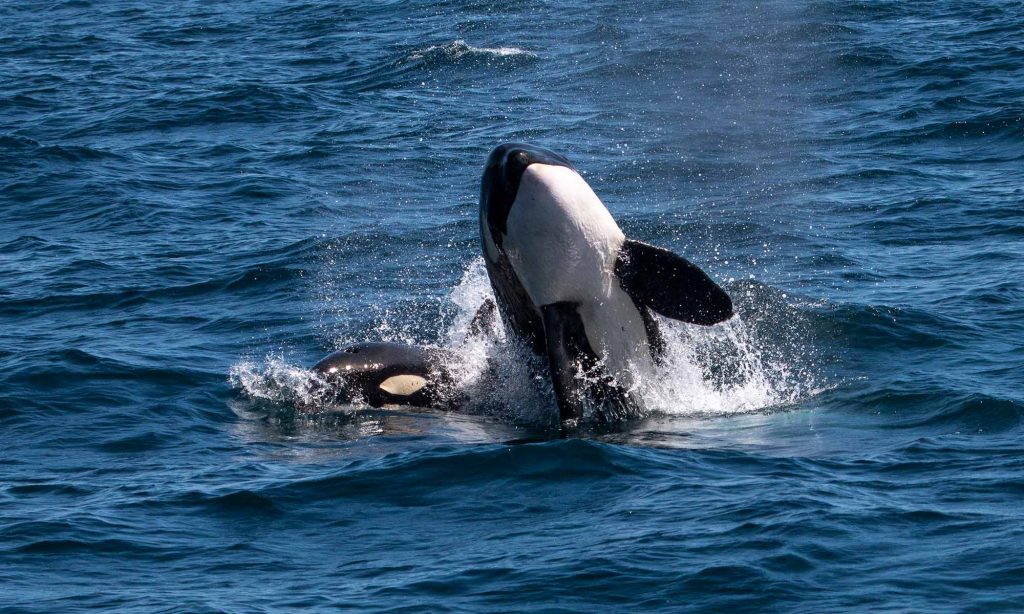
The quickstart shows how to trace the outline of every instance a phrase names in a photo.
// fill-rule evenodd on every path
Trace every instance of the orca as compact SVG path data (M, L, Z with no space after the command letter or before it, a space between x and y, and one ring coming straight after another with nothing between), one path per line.
M446 408L452 400L450 392L453 380L445 365L452 361L446 351L396 343L369 342L349 346L328 355L313 366L312 370L321 376L328 386L328 397L335 402L351 402L362 400L376 408L392 405L400 405L433 408Z
M712 325L733 317L731 297L695 264L667 250L626 238L605 206L566 157L534 145L511 143L496 147L487 160L482 176L479 209L482 251L499 312L507 330L527 344L538 355L546 358L562 424L577 425L589 409L599 423L636 416L644 409L632 391L642 374L652 374L664 351L664 342L652 312L691 324Z

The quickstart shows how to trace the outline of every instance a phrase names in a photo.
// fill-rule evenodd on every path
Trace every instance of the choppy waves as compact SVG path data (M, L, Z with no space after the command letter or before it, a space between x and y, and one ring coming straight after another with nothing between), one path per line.
M478 0L442 3L260 2L172 5L73 1L40 7L28 2L0 3L0 427L0 576L5 606L15 611L309 609L391 610L432 604L449 611L545 609L679 611L1019 611L1024 380L1021 226L1024 56L1019 2L856 3L516 4ZM533 141L568 154L631 237L672 248L706 267L736 298L739 318L707 330L668 323L669 363L641 390L652 411L639 420L558 439L548 384L532 377L529 352L467 334L469 318L490 289L479 266L476 209L480 165L495 142ZM393 340L458 349L459 388L477 404L460 413L347 406L309 414L310 364L336 347L363 340Z

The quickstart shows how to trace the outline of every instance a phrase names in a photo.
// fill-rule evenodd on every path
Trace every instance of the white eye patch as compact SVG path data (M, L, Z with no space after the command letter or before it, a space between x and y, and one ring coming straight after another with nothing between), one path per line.
M423 388L427 382L425 378L415 375L397 375L388 378L379 384L380 389L391 394L402 396L407 396L412 394Z

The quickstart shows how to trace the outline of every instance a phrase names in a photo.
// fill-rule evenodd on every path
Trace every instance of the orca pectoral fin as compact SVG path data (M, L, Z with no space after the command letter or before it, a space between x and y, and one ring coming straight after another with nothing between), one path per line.
M561 423L570 420L578 420L584 416L584 398L578 378L579 372L583 366L580 361L587 360L587 355L596 357L586 338L585 331L575 303L560 302L541 306L544 325L545 339L551 379L559 409Z
M606 421L638 415L639 407L628 391L616 384L606 371L589 343L582 320L577 310L578 304L571 302L556 302L541 307L550 373L562 423L580 420L584 416L586 405L592 406L597 421Z
M727 320L733 315L732 301L728 294L698 267L684 258L668 250L628 239L621 246L615 266L615 272L624 291L635 301L664 316L693 324L710 325Z

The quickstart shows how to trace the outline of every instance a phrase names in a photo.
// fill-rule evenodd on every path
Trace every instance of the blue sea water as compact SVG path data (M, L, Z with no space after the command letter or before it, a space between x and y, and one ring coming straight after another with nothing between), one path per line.
M1024 6L1020 1L512 2L485 0L385 2L9 1L0 8L0 611L257 611L321 609L464 611L1022 611L1024 599ZM673 249L700 264L731 291L739 317L709 330L668 323L670 361L643 391L652 409L642 420L560 436L549 425L555 402L513 346L467 338L466 323L489 289L479 258L477 199L481 167L492 146L511 140L537 143L573 159L629 236ZM460 385L473 402L466 413L351 406L302 412L310 363L347 342L397 340L457 348ZM486 360L498 365L496 378L480 374Z

